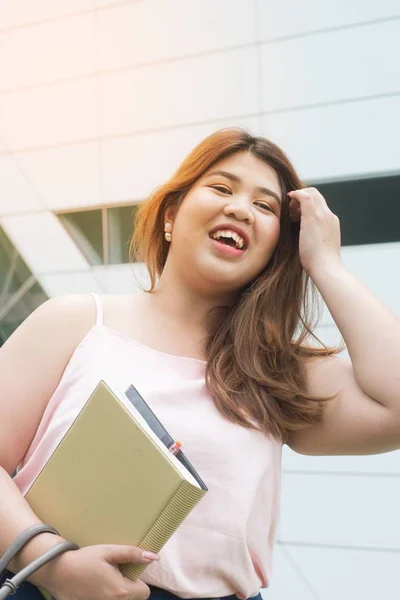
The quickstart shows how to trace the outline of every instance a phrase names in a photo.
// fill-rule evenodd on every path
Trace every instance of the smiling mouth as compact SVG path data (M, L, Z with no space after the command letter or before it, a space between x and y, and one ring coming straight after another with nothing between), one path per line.
M246 250L248 245L245 239L241 237L241 235L234 231L230 230L220 229L222 230L217 230L210 233L208 237L228 246L242 250Z
M220 253L226 256L234 257L238 257L243 255L245 251L245 248L237 248L234 240L232 238L231 240L225 239L222 242L222 239L216 239L210 236L209 237L212 244L215 249Z
M241 249L242 249L233 238L216 237L213 237L210 233L210 238L216 241L221 244L229 246L234 248Z

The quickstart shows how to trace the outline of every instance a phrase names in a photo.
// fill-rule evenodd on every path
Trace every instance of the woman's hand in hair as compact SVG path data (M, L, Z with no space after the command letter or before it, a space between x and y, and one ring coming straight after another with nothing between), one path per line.
M304 188L287 193L291 199L289 206L289 213L293 221L300 221L300 228L299 251L301 263L306 272L311 276L317 270L326 268L330 264L337 264L341 263L340 247L341 243L340 226L339 218L330 210L323 195L316 188Z

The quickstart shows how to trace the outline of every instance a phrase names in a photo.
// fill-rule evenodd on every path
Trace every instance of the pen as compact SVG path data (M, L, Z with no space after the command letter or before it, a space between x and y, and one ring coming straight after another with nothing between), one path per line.
M175 455L177 454L180 449L182 445L182 443L178 441L176 441L169 447L169 451Z

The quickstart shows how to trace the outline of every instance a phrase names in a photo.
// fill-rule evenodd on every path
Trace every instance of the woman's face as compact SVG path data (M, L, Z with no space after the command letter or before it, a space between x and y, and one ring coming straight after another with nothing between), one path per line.
M227 293L236 291L255 278L267 265L277 244L280 228L281 192L278 178L274 170L264 162L247 151L241 151L217 162L195 183L184 199L174 218L168 219L172 224L172 238L168 258L169 265L179 270L186 280L192 280L193 285L205 284L213 287L214 292ZM220 234L219 240L210 236L218 237L218 231L232 231L241 237L234 239Z

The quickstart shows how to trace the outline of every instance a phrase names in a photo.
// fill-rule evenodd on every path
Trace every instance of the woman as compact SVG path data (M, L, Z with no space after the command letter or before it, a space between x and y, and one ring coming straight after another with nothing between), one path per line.
M122 562L145 562L138 548L123 546L92 546L64 554L32 576L32 583L48 590L59 600L145 599L182 598L260 597L259 589L270 584L273 546L279 511L281 449L284 443L303 454L362 454L384 452L400 447L399 377L396 368L400 356L400 321L346 270L340 259L340 223L317 190L303 186L288 158L274 143L236 128L218 131L204 140L188 155L170 180L155 191L138 212L132 249L147 265L151 279L150 291L122 296L72 295L51 299L34 312L15 332L0 351L1 423L7 422L0 441L1 487L0 509L1 553L23 529L39 521L22 496L100 377L121 389L133 382L171 432L185 442L187 454L207 484L210 491L155 558L136 583L123 578L116 566ZM346 342L352 362L335 356L342 348L312 347L307 341L315 324L310 321L307 290L317 286ZM44 533L30 542L11 566L14 572L60 540L56 536ZM28 585L24 590L30 599L37 590Z

